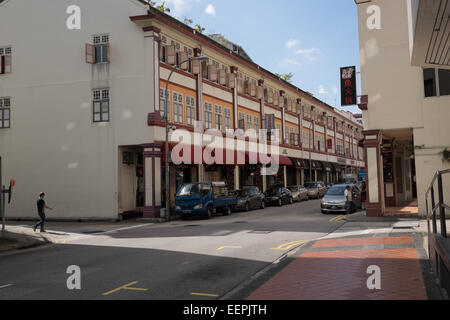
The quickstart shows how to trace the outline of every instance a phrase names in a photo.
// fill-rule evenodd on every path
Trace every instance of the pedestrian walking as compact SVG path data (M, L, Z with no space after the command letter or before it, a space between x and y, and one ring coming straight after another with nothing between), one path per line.
M366 206L365 206L367 190L366 182L364 181L362 181L361 188L361 200L362 210L366 210Z
M37 201L37 204L38 214L40 218L40 220L33 228L33 229L35 232L37 228L40 227L40 232L46 232L44 228L45 220L46 216L45 215L45 209L53 210L53 209L47 206L44 200L45 194L44 192L40 193L39 198Z
M349 214L351 213L352 197L351 186L347 186L344 192L344 194L346 202L345 206L346 208L346 213Z

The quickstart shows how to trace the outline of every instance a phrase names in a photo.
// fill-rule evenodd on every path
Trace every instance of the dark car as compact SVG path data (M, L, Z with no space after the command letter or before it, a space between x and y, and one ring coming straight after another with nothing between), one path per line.
M291 191L283 187L272 187L265 192L265 200L266 204L270 205L274 205L281 206L287 204L292 204L293 202L293 197Z
M341 185L336 185L331 188L324 197L321 202L321 209L322 213L335 212L346 212L346 202L344 194L346 187L350 185L352 193L351 213L356 212L361 206L361 193L356 185L351 185L343 184Z
M237 200L237 204L235 207L236 210L242 210L249 211L255 209L265 209L265 198L264 194L260 192L258 188L245 188L244 190L240 190L236 191Z
M318 199L325 195L327 191L326 187L325 187L324 183L320 182L311 182L303 184L307 190L308 189L309 194L308 194L310 199L313 198Z

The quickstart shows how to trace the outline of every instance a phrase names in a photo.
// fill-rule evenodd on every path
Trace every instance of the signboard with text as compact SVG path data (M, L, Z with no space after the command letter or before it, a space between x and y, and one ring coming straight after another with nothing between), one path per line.
M340 69L341 89L341 105L343 106L356 105L357 103L356 75L356 66L351 66L349 67L345 67Z

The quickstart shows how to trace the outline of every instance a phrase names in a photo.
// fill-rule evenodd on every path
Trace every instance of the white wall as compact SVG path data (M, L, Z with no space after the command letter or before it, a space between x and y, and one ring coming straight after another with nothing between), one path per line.
M118 213L118 146L139 144L153 141L151 131L147 124L147 116L153 96L149 97L152 83L144 83L146 66L144 60L145 51L143 32L128 17L145 13L145 6L133 0L71 0L45 1L12 0L0 4L0 46L12 45L13 71L11 75L0 75L0 97L11 96L11 129L0 129L0 153L4 160L4 183L11 178L17 179L13 203L7 207L7 216L12 217L36 217L36 197L40 191L46 192L48 203L55 208L48 216L60 218L92 218L105 219L116 218ZM92 34L109 33L111 48L111 66L92 66L85 63L85 43L90 43ZM98 86L110 86L111 100L111 122L104 124L93 124L92 119L92 89ZM81 6L82 20L81 30L67 30L66 25L66 8L72 4Z

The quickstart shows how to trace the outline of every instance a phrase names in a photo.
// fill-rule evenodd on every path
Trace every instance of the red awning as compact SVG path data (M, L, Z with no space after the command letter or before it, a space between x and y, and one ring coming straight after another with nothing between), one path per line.
M291 160L287 157L279 155L279 156L231 150L223 149L222 153L219 149L213 150L205 155L206 147L196 147L192 145L184 145L176 143L169 143L169 150L172 152L175 148L175 153L171 158L175 157L178 159L171 159L178 163L180 162L186 164L198 164L201 162L204 164L209 164L242 166L248 164L268 164L266 165L274 164L292 166L293 164ZM190 155L184 155L185 150L190 150ZM165 149L163 147L163 161L165 161L164 153ZM268 157L271 158L269 163L267 163ZM196 153L198 153L196 158Z

